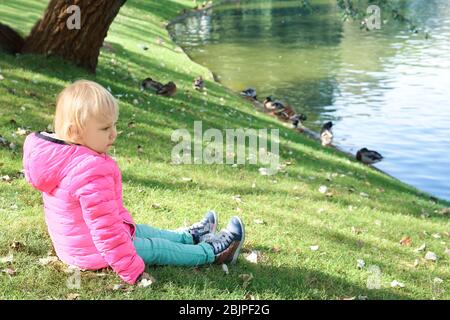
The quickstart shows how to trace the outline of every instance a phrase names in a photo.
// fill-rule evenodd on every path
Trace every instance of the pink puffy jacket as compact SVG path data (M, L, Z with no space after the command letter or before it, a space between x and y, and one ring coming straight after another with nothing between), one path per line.
M65 263L87 270L95 270L110 266L125 282L133 284L144 270L145 266L142 258L137 255L133 242L135 235L136 225L127 210L123 207L122 196L122 183L120 171L115 161L105 154L100 154L84 146L78 145L71 145L40 133L32 133L26 137L24 145L23 165L27 181L43 194L45 217L49 233L58 257Z

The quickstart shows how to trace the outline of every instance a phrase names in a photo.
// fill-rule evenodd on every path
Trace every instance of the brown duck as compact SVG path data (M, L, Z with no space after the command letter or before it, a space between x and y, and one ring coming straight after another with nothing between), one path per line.
M156 94L164 96L172 96L176 94L177 88L174 82L170 81L170 82L161 87L156 93Z

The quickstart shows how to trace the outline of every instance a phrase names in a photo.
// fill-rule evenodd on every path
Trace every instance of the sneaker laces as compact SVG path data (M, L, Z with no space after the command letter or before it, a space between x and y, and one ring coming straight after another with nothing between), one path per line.
M207 231L208 221L207 219L203 219L202 221L196 223L189 227L189 231L199 232L203 231Z
M211 244L213 247L216 254L217 254L223 251L231 244L234 239L234 238L233 234L229 231L227 230L223 230L225 231L222 231L218 234L216 239Z

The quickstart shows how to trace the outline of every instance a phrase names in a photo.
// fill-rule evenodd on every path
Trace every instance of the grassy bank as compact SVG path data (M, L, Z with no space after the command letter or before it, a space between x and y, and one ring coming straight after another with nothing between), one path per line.
M253 297L257 299L337 299L362 296L371 299L450 299L449 272L449 218L440 212L448 203L431 201L429 196L373 170L286 128L274 119L255 111L250 103L213 81L209 71L190 60L170 39L164 25L183 9L192 5L192 1L129 0L112 25L107 37L108 47L101 50L96 77L55 58L47 59L30 55L14 57L0 53L0 117L0 133L12 146L0 146L0 271L0 299L66 299L243 299ZM82 78L94 80L111 89L120 101L121 112L118 127L120 134L112 154L123 171L125 205L138 223L147 223L160 228L173 229L196 222L208 208L217 211L223 227L232 215L240 215L246 224L247 240L237 265L230 267L227 276L219 265L196 268L150 266L147 271L158 281L152 287L112 289L121 280L110 270L81 273L81 289L69 289L64 265L58 262L42 265L38 260L47 256L52 247L45 227L41 195L29 186L20 174L23 141L25 137L20 129L45 130L51 122L57 93L72 81ZM196 120L203 120L203 128L271 128L280 130L280 154L285 168L275 176L261 176L256 165L171 165L171 133L176 129L185 128L192 132ZM47 1L18 0L13 2L0 1L0 20L26 34L45 9ZM174 98L164 98L139 90L140 80L149 76L164 82L174 80L180 90ZM201 73L206 79L207 94L192 90L192 80ZM259 252L258 264L247 261L245 256L254 250ZM435 262L424 259L428 250L438 255ZM411 237L412 243L403 246L399 243L403 237ZM251 282L243 282L242 274L253 274ZM367 282L381 285L377 289L368 289ZM403 288L390 286L394 280L404 284ZM328 193L318 192L321 186L327 186ZM364 260L365 266L359 269L357 260ZM415 251L423 244L427 245L423 251ZM146 51L141 48L142 43L150 47Z

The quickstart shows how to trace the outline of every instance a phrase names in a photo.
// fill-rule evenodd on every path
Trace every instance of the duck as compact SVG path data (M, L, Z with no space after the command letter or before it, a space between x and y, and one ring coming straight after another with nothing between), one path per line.
M172 96L176 94L177 88L174 82L170 81L159 89L156 93L157 95L168 96Z
M257 98L256 90L253 88L248 88L244 90L240 93L243 97L250 98L256 100Z
M301 113L300 114L296 114L293 116L291 116L289 120L292 122L293 128L298 128L303 122L307 120L307 116Z
M329 122L326 122L322 127L320 133L320 137L322 144L322 146L328 146L332 144L333 137L332 128L333 124L330 120Z
M266 110L277 111L281 112L285 107L283 103L279 101L274 101L272 97L273 96L267 96L263 102L264 107Z
M204 81L202 77L203 76L200 76L194 80L193 86L195 90L199 90L199 91L203 90L204 86Z
M358 151L356 155L356 159L361 162L367 164L373 164L378 162L382 160L383 156L379 153L373 150L370 150L366 148L363 148Z
M163 86L163 84L148 77L149 78L144 79L141 84L141 91L143 91L147 89L150 89L156 92L160 90Z
M286 105L282 111L277 114L277 115L280 119L284 121L288 121L293 117L297 114L296 113L294 109L289 105Z

